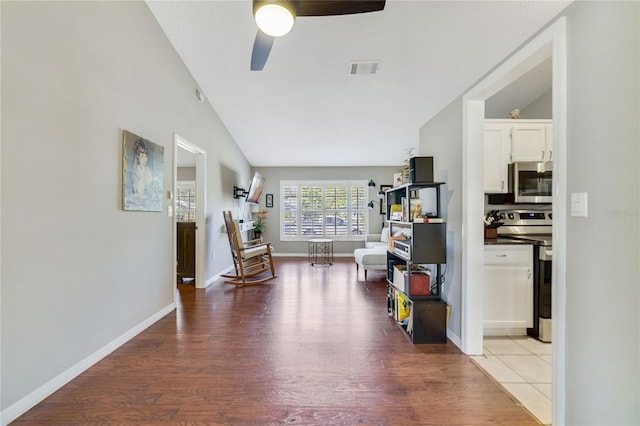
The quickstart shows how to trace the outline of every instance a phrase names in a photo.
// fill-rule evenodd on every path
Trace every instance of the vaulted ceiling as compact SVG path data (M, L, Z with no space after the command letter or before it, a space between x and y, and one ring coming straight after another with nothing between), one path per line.
M250 71L251 52L257 30L250 0L178 1L149 1L147 4L208 100L218 113L231 134L253 166L395 166L404 162L407 148L417 148L419 128L511 53L568 5L567 1L473 1L387 0L384 11L355 15L312 17L298 17L292 32L276 40L263 71ZM513 96L522 96L517 105L522 109L534 94L544 92L544 86L513 91L504 106L506 112L513 108ZM378 62L376 74L350 75L352 62ZM539 78L529 78L527 85L550 84Z

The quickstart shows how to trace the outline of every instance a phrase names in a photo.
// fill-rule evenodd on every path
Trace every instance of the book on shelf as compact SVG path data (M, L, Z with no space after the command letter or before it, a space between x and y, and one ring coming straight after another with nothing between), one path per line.
M406 198L407 197L401 197L402 213L402 221L408 221L409 215L408 206L408 202Z
M440 218L432 218L426 217L422 217L420 218L414 218L413 221L415 223L444 223L444 219Z
M404 321L410 315L411 309L411 305L409 299L403 294L399 292L396 292L396 299L397 303L396 316L397 314L396 320L400 322Z

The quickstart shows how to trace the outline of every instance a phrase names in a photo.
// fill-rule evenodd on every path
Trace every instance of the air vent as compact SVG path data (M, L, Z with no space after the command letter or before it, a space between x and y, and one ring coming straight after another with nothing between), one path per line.
M375 61L370 61L366 62L352 62L350 66L350 75L363 75L376 74L379 67L379 62Z

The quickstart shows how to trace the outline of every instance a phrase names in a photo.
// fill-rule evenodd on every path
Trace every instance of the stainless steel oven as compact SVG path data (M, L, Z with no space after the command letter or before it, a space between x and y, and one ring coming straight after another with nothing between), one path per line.
M527 334L544 342L551 342L551 335L552 319L551 314L552 298L551 294L552 288L552 260L553 256L552 241L552 213L551 209L534 210L530 209L523 210L505 210L501 212L504 216L504 225L497 229L500 236L530 241L534 245L533 264L534 268L533 279L533 316L533 327L526 330Z
M534 265L534 276L536 281L534 284L534 312L537 311L537 318L534 314L534 327L528 331L528 334L544 342L551 342L552 323L551 308L551 293L552 289L551 285L552 263L553 254L552 253L552 247L549 241L549 245L542 245L538 247L538 255L536 258L536 265Z
M510 170L509 182L510 190L516 203L552 203L552 162L515 162L509 166Z

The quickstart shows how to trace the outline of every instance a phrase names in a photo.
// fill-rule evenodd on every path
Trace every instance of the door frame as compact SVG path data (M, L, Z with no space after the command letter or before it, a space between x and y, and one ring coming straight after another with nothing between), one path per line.
M206 173L207 155L206 150L190 142L174 132L174 156L173 191L174 196L171 197L173 201L173 210L175 213L175 196L177 183L178 155L178 149L183 149L194 154L196 159L196 174L195 178L196 194L196 240L195 255L196 267L195 288L206 288L206 256L207 236L205 219L206 207ZM172 224L172 236L173 241L172 248L173 257L172 280L172 289L175 289L175 285L177 274L177 244L176 217L174 213ZM175 291L173 291L174 297L175 303Z
M552 109L554 146L553 219L553 241L554 261L552 267L552 312L553 322L552 339L553 343L552 362L552 424L565 424L566 382L565 378L566 328L566 274L565 270L566 248L566 163L567 84L566 19L562 16L486 76L463 96L463 167L462 258L461 339L463 352L470 355L481 355L483 351L484 286L483 273L483 219L484 215L483 162L476 159L484 157L483 126L485 115L485 100L513 82L547 58L552 57Z

